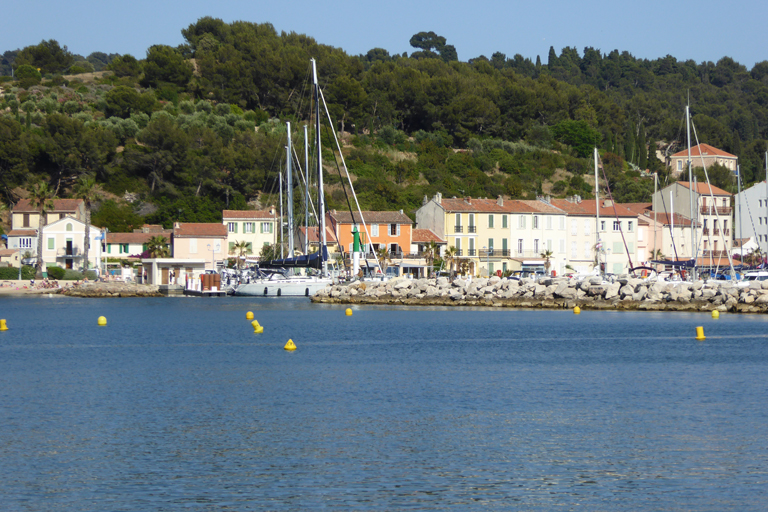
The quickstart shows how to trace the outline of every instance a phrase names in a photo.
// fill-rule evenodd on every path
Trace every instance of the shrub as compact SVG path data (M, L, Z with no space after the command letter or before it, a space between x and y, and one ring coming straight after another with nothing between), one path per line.
M0 280L17 280L19 272L17 267L0 267ZM28 280L34 278L35 274L35 268L30 266L26 265L22 267L22 280Z
M57 266L48 266L47 269L47 273L49 278L59 280L63 279L66 271L62 268Z
M83 279L83 274L79 271L78 271L71 269L66 269L63 275L60 279L63 280L79 280Z

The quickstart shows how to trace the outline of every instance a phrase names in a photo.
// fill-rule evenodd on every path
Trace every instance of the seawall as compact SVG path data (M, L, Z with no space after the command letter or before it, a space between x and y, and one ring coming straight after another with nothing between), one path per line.
M652 282L627 276L621 276L613 282L605 282L599 277L582 279L556 278L512 280L496 277L467 280L457 279L452 282L445 278L412 280L401 278L383 282L355 282L348 285L327 286L312 297L312 302L342 304L372 304L430 306L470 306L567 309L577 306L583 309L673 311L709 311L755 313L768 313L768 282L751 281L747 286L737 286L727 281L693 282Z

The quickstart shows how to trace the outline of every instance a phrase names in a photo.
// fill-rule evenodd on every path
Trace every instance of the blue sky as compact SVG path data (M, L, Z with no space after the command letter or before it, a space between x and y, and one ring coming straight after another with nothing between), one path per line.
M381 2L338 0L334 2L235 0L217 2L194 0L136 0L129 2L29 0L25 2L9 2L3 9L3 22L0 31L0 52L39 43L42 39L55 39L75 53L86 55L94 51L135 55L142 59L151 44L179 45L184 41L179 31L206 14L229 22L237 20L272 23L278 31L293 31L314 37L318 42L341 48L354 56L379 46L393 53L411 52L409 38L419 31L434 31L455 46L461 61L499 51L510 57L517 53L534 60L539 54L545 64L550 45L559 53L564 46L576 47L581 55L585 46L591 46L607 53L614 49L629 52L639 58L655 59L669 54L680 60L713 61L727 55L750 69L755 63L768 59L768 1L749 0L732 4L710 0L623 2L600 0L569 1L555 0L524 1L478 0L409 1L393 0Z

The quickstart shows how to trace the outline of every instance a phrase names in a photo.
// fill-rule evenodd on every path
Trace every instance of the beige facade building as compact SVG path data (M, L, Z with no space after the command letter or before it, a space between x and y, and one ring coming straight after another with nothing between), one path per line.
M250 251L248 255L249 259L257 259L263 246L276 244L279 229L277 216L274 206L266 210L224 210L222 223L226 228L226 253L235 257L235 243L246 242Z
M227 259L228 254L227 239L227 226L222 224L208 223L177 223L174 226L172 242L172 252L174 260L206 260L206 270L216 270L218 262L222 262Z
M716 163L723 166L736 173L738 164L738 157L726 152L706 144L700 144L691 148L691 165L693 168L702 167L708 168ZM670 158L670 164L673 175L678 178L685 171L683 178L687 178L688 154L688 150L686 149L674 154Z

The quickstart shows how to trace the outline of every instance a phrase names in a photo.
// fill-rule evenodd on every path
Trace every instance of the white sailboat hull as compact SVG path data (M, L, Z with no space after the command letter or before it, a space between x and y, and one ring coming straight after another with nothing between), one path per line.
M234 291L234 295L238 296L267 297L290 296L311 296L327 286L333 284L332 278L310 277L297 277L270 279L262 279L246 284L239 285Z

